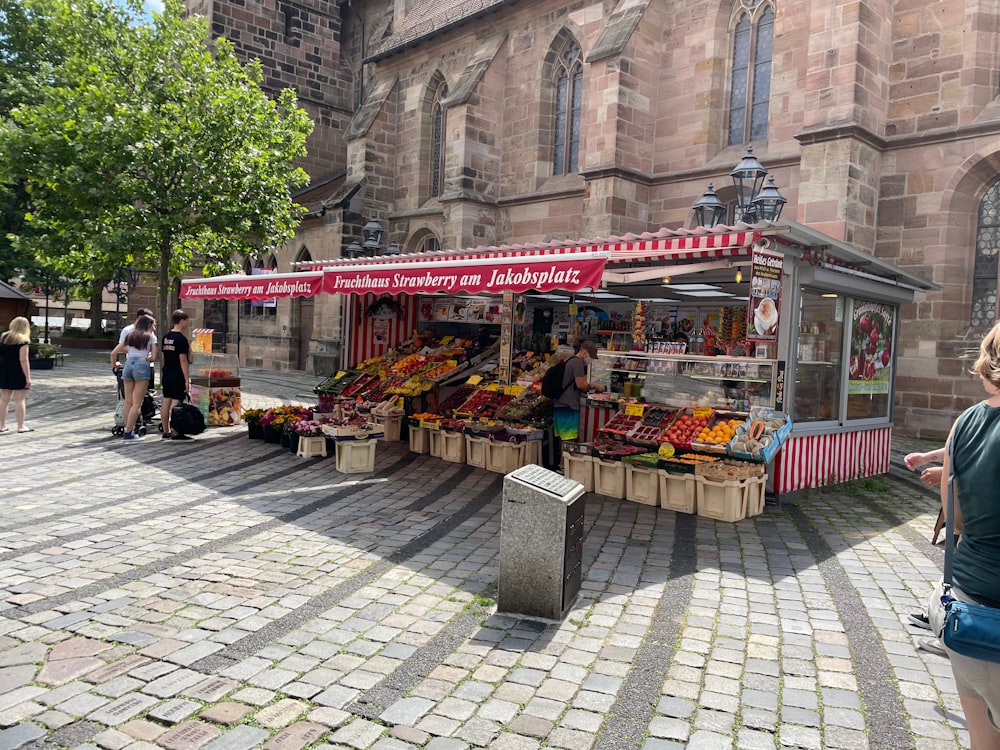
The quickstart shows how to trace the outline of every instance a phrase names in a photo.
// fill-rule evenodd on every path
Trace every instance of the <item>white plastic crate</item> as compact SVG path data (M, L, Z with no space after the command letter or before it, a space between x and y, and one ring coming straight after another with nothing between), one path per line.
M485 468L487 459L488 438L465 435L466 447L466 463L470 466L481 468Z
M759 515L763 512L765 501L765 488L767 476L763 476L747 479L747 487L746 491L747 495L747 506L746 517L750 517Z
M528 464L543 465L542 440L538 439L525 440L524 464Z
M699 515L723 521L735 521L747 517L747 491L748 483L753 480L727 480L718 482L705 479L697 475L697 511Z
M659 501L659 478L657 474L657 469L626 464L626 485L625 500L656 506Z
M625 499L626 479L625 465L616 461L606 461L595 458L594 463L594 491L600 494L619 499Z
M427 454L429 451L429 430L425 428L409 426L409 441L410 451L420 454Z
M442 432L439 430L432 430L428 429L428 452L430 456L442 458L443 442L441 438Z
M336 469L342 473L370 473L374 471L375 452L377 441L372 439L355 441L342 440L337 442Z
M660 468L658 472L660 487L660 504L663 508L685 513L695 513L697 504L696 499L696 477L692 474L686 474L672 473Z
M447 461L459 463L466 463L466 435L460 432L440 431L441 447L441 458Z
M487 470L504 474L514 471L524 465L524 443L512 443L489 441L487 446L486 457L486 466Z
M387 415L389 416L373 415L374 423L383 427L384 433L384 440L389 441L400 441L403 415Z
M582 484L586 492L594 492L594 461L592 457L586 455L572 454L564 452L562 455L563 459L564 476Z

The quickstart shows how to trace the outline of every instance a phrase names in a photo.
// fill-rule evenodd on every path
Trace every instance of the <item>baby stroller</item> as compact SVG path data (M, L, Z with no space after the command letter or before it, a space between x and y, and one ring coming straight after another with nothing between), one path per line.
M143 399L135 430L138 435L146 435L147 427L155 422L159 413L160 403L155 399L156 393L152 387L155 377L152 364L150 385ZM123 368L122 364L116 364L113 369L117 382L117 401L114 416L114 425L111 429L111 433L116 436L124 435L125 419L125 389L122 377ZM157 423L157 429L162 431L162 425Z

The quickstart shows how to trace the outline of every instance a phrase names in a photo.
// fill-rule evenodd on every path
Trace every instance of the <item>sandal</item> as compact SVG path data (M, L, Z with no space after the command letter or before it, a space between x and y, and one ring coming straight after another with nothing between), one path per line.
M35 430L32 428L23 428L25 429L20 429L16 431L19 433L25 433L32 432Z
M0 428L0 433L6 432L10 431L8 427L2 427L4 428Z

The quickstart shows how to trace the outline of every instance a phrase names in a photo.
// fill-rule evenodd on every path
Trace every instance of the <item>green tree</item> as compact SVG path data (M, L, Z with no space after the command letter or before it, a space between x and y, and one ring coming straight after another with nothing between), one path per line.
M180 0L168 0L164 12L147 21L137 0L121 7L108 0L18 0L27 7L26 20L43 28L61 54L22 76L20 90L33 92L14 105L0 124L0 182L25 185L28 202L21 229L13 237L14 247L51 259L66 275L95 281L108 278L125 265L148 270L158 281L158 316L165 320L171 279L199 266L210 273L232 269L234 256L260 256L291 237L303 211L290 197L308 178L294 163L305 155L305 140L313 125L290 89L270 100L261 87L263 77L259 63L241 64L227 39L210 41L205 19L185 16Z

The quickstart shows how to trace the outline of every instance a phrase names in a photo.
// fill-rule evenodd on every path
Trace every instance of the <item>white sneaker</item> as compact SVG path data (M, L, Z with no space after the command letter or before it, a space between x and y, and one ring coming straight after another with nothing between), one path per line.
M948 658L948 654L941 642L938 638L925 638L919 640L918 643L917 648L928 652L934 654Z

